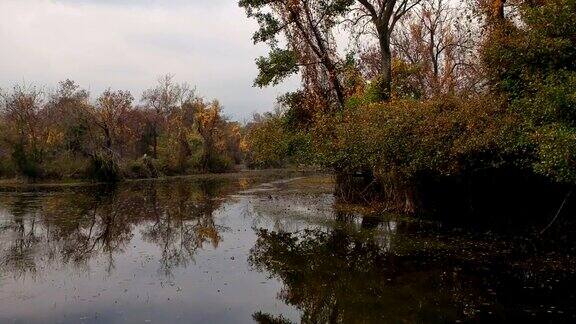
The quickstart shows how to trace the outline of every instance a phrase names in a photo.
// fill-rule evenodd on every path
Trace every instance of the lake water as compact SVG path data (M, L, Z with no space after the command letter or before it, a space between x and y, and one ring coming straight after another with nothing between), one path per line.
M576 267L574 243L568 238L555 245L541 244L531 235L510 235L485 231L471 231L437 222L387 214L366 208L337 203L333 195L333 178L327 175L307 175L285 172L252 172L226 176L181 178L164 181L142 181L122 184L116 187L96 186L51 186L5 189L0 192L0 323L400 323L489 322L576 322Z

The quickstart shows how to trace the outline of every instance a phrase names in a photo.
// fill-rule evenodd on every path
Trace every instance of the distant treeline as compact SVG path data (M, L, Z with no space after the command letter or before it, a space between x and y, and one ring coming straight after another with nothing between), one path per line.
M221 172L230 170L242 160L240 148L241 130L239 123L229 121L223 115L218 101L208 102L198 96L189 85L175 83L170 75L159 79L157 86L145 91L138 106L130 92L108 89L95 99L73 81L68 80L61 82L55 90L48 92L35 86L17 85L10 90L0 92L0 177L25 177L31 179L87 178L103 181L115 181L124 177L136 178L204 172Z
M256 60L260 73L255 82L259 86L274 85L293 73L299 73L302 80L301 90L281 96L277 110L256 119L245 137L248 164L261 167L300 163L319 165L335 170L340 175L363 175L366 179L358 192L367 193L375 190L385 197L389 207L413 212L424 199L433 193L454 203L473 199L461 195L462 191L492 192L508 198L523 193L533 184L550 183L569 191L576 183L576 0L513 1L494 0L467 2L439 0L328 0L267 1L241 0L239 4L261 26L254 35L254 41L268 44L271 49L268 56ZM501 185L508 181L516 182L516 186ZM544 187L540 186L539 194L548 194Z

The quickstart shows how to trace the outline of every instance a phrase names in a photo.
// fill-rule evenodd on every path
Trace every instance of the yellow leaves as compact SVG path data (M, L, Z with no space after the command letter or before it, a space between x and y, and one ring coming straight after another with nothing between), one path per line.
M246 137L243 137L240 142L240 148L243 153L246 154L251 151L251 147L250 142Z
M215 129L218 125L222 118L220 114L221 110L221 107L218 101L213 101L212 103L208 104L202 102L202 103L197 106L196 115L195 115L199 128L201 134L207 134Z
M65 135L62 131L49 129L47 133L46 140L46 145L51 146L60 144L64 141L64 137Z
M258 123L254 124L249 127L248 132L241 142L243 147L245 147L247 155L247 163L253 166L260 167L277 166L285 160L286 156L286 147L288 140L288 136L282 127L280 118L272 116Z

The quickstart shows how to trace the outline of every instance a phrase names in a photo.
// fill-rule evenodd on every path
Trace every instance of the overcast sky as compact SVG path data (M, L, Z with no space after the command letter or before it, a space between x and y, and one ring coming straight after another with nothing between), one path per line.
M0 88L6 88L15 83L27 82L54 88L58 81L68 78L74 80L96 96L106 88L130 90L138 100L142 91L152 86L158 77L165 74L174 74L177 81L189 83L197 87L199 94L209 99L218 98L224 106L225 113L234 119L242 120L250 116L252 112L260 112L272 109L276 96L295 87L297 83L294 79L281 87L264 89L253 88L252 84L257 72L253 59L267 52L265 47L252 45L251 36L256 28L255 23L247 19L242 9L237 6L237 0L0 0Z

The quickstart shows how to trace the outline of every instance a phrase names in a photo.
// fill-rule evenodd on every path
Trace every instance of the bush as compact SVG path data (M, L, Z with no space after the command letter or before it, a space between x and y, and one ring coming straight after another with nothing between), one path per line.
M226 172L232 170L234 166L234 162L232 158L228 157L227 156L218 154L219 155L216 155L212 156L208 162L208 171L216 173L221 173Z
M126 171L123 172L125 177L134 179L147 178L155 178L159 176L159 170L158 172L157 162L153 159L146 155L140 159L129 162Z
M248 132L243 141L243 146L245 153L246 164L252 168L260 168L279 167L285 165L288 157L289 135L285 130L283 126L283 120L281 116L269 116L269 117L251 127Z
M55 156L46 157L41 165L44 178L56 179L71 178L82 178L86 176L85 174L90 165L90 161L85 157L70 151L65 151Z
M18 170L20 174L32 179L36 179L41 177L42 171L41 173L40 162L38 156L38 154L34 154L37 152L28 152L24 146L24 145L17 144L14 148L12 154L12 159Z
M420 172L432 171L442 174L453 174L465 166L465 162L472 156L476 156L483 152L493 152L492 160L484 163L494 163L500 159L498 155L516 117L504 109L501 102L495 99L479 99L467 101L449 96L426 101L402 100L385 103L377 103L346 110L342 115L323 119L315 128L314 144L318 160L323 165L345 172L354 172L360 170L373 170L378 174L392 173L401 178L410 179Z
M88 172L89 177L100 181L107 182L116 182L120 180L121 174L118 162L116 157L111 153L103 152L99 152L91 155L91 163Z
M0 178L5 178L12 177L16 176L17 172L17 167L13 164L12 160L4 156L0 156Z

